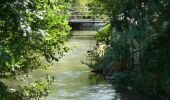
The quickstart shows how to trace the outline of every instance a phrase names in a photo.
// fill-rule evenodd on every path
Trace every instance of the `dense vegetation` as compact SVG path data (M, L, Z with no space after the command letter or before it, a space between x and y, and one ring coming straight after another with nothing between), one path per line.
M170 94L170 43L169 45L170 37L170 0L88 0L73 0L73 6L82 7L91 7L94 13L107 14L110 19L110 23L106 25L98 31L98 33L95 37L97 41L97 46L92 50L88 52L88 60L87 64L92 68L94 72L99 72L113 80L113 83L119 87L131 89L138 93L143 93L160 100L170 100ZM68 9L71 4L71 0L1 0L0 3L0 71L0 77L14 77L18 74L26 74L30 71L40 68L48 67L48 64L41 63L42 57L51 64L53 60L58 61L62 55L70 49L64 44L69 38L69 32L70 28L67 21L68 17ZM10 88L0 81L0 99L15 100L19 99L20 100L37 99L48 95L48 85L53 81L51 77L47 77L47 81L43 82L37 81L33 83L26 84L16 89Z
M70 4L68 0L1 0L0 3L0 60L0 73L1 77L7 77L14 76L19 73L27 73L32 70L48 66L43 64L42 65L40 57L44 57L50 64L53 60L57 61L62 55L70 49L63 44L68 40L70 27L69 28L67 20L68 8ZM13 96L8 100L15 99L25 99L38 98L42 96L47 94L47 89L46 82L39 82L33 83L27 86L22 87L17 90L13 89L9 89L5 84L1 82L0 87L0 99L8 97L11 92Z
M107 76L113 80L113 81L118 87L131 89L138 93L143 93L148 95L159 100L170 100L170 76L169 78L170 70L170 43L169 45L170 39L170 18L169 20L170 13L169 9L170 9L170 0L94 0L93 2L96 6L100 6L102 9L101 11L109 16L110 20L110 25L111 26L107 25L100 29L95 39L99 42L99 46L88 52L88 60L87 64L94 70L92 71L103 73L103 75Z

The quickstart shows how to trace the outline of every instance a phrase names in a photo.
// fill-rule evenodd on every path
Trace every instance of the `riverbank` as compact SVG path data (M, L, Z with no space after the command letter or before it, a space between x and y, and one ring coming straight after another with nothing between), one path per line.
M140 88L140 85L143 85L144 83L139 84L136 86L135 86L139 76L135 76L135 75L139 75L138 71L140 67L138 67L135 65L132 67L129 66L131 66L131 62L128 66L125 62L129 61L130 63L133 59L121 58L125 56L123 54L127 55L126 54L126 49L123 49L115 46L119 45L117 43L117 45L113 43L113 44L106 45L110 42L108 42L111 37L108 37L109 34L111 34L109 28L110 30L110 25L107 25L101 29L95 36L96 42L97 40L97 45L92 49L88 50L87 55L87 60L83 62L85 64L91 68L93 73L99 74L106 79L110 81L114 85L117 90L122 89L126 91L128 91L136 95L136 94L140 94L142 95L146 98L144 99L149 100L148 96L144 96L145 93L147 95L150 95L145 92L141 91L136 88ZM131 70L134 68L135 71L133 72L130 71L131 68ZM122 54L123 50L125 53ZM136 60L136 59L133 60L137 61ZM132 63L134 63L133 61Z
M47 69L39 69L29 73L31 81L39 80L43 80L46 81L45 78L47 74L50 76L54 76L55 81L54 82L50 87L50 91L49 96L45 97L47 98L42 98L42 100L64 100L62 99L69 100L92 100L96 97L96 100L111 100L115 99L124 100L148 100L144 97L139 95L133 94L129 91L122 90L116 89L116 86L112 85L113 84L102 77L102 76L91 72L91 70L88 66L81 63L81 61L87 60L86 59L88 49L89 50L93 48L96 44L94 37L91 37L91 34L95 34L94 31L76 31L73 33L77 34L70 40L69 44L72 48L64 57L59 60L59 62L55 62L52 66ZM22 81L18 80L18 81L12 79L9 81L10 80L7 81L9 85L14 86L18 86L16 85L21 84L23 85L27 83L27 81Z
M170 96L169 95L169 62L169 48L168 50L169 44L165 41L168 41L170 36L169 36L168 32L170 32L168 30L164 33L156 38L148 42L147 45L141 48L136 48L140 50L139 51L130 46L130 42L125 39L127 42L123 41L124 37L122 36L123 37L118 39L119 35L115 33L111 33L109 25L102 28L95 37L95 38L99 45L96 46L88 52L87 60L88 61L84 63L89 66L92 70L92 72L98 73L102 74L102 76L108 79L113 81L114 86L121 88L131 90L135 92L133 93L145 94L151 98L155 100L169 100ZM104 46L108 48L100 48L103 47L99 44L106 45ZM115 36L116 37L109 36L107 35L111 34ZM115 38L111 40L108 40L112 38ZM164 43L164 45L161 44ZM133 48L134 50L131 49ZM163 60L160 59L165 59Z

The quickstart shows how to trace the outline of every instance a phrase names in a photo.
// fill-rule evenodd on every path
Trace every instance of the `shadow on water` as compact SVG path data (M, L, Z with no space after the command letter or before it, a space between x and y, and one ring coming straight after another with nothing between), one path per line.
M51 89L51 94L44 100L148 100L146 99L140 99L141 97L133 95L130 93L123 91L118 91L114 88L112 84L108 82L98 75L95 74L90 72L92 70L85 65L80 62L85 59L87 50L92 49L93 46L95 46L95 41L93 37L95 33L94 31L74 31L74 36L72 40L68 43L73 47L74 47L70 52L57 63L55 63L53 67L55 67L51 70L51 74L55 76L55 81Z

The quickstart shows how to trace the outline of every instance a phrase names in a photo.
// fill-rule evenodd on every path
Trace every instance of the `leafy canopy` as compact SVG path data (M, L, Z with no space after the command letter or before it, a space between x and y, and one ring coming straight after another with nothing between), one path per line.
M53 60L58 60L59 56L62 56L64 52L68 52L68 47L64 46L65 43L68 39L68 33L70 29L68 25L67 18L67 9L69 6L69 1L61 0L1 0L0 3L1 8L0 9L0 59L0 68L6 71L9 71L15 64L15 67L19 67L25 69L33 69L39 67L40 67L39 57L36 55L43 55L49 62Z

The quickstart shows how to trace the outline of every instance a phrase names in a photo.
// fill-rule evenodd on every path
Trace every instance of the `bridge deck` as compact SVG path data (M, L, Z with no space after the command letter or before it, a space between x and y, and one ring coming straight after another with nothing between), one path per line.
M87 19L80 19L82 20L78 19L71 19L70 18L69 23L106 23L110 21L101 20L97 20Z

